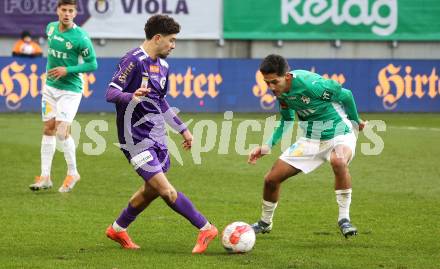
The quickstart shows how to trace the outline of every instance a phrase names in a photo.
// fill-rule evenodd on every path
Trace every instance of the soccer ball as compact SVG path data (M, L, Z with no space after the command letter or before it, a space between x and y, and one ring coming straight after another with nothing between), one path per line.
M255 233L251 226L244 222L233 222L225 227L222 233L222 237L221 239L223 247L230 253L244 253L250 251L253 247L255 243L256 237Z

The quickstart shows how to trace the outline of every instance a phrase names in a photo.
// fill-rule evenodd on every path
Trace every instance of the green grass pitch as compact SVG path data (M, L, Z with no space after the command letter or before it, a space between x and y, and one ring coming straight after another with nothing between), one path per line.
M369 140L361 133L358 143L356 156L350 167L353 180L351 219L360 231L357 237L347 240L340 235L336 227L337 207L333 190L333 178L330 166L326 164L307 176L300 175L282 184L281 199L275 215L273 233L258 236L254 249L249 253L241 255L229 255L223 249L219 240L215 240L204 255L190 255L198 232L186 220L176 214L159 198L131 225L129 231L134 241L142 247L139 251L125 251L104 236L105 229L119 214L134 191L143 183L114 144L117 140L113 114L80 114L76 117L82 129L77 152L78 165L82 178L72 193L60 194L57 190L65 175L65 162L61 152L56 152L52 168L53 190L32 193L27 187L40 170L40 147L42 123L38 114L0 114L0 156L1 160L0 211L0 268L119 268L334 268L440 268L440 114L362 114L363 118L370 120L384 120L387 125L386 132L376 132L384 141L384 151L378 156L368 156L361 153L360 144ZM197 208L221 229L228 223L239 220L251 223L259 218L263 176L281 152L280 146L253 166L246 164L247 157L236 153L235 147L237 126L243 119L256 119L263 123L268 114L234 114L232 133L227 154L218 154L218 136L213 150L201 154L202 165L195 164L191 153L181 151L183 167L172 157L172 166L168 176L173 185L192 199ZM108 122L108 131L95 129L106 140L106 149L101 155L85 155L83 148L85 143L91 143L92 148L97 146L94 140L85 135L86 125L94 119ZM219 135L223 114L182 114L185 120L193 119L192 127L200 120L215 120ZM249 131L245 145L261 143L262 131ZM180 138L173 134L172 139L180 144Z

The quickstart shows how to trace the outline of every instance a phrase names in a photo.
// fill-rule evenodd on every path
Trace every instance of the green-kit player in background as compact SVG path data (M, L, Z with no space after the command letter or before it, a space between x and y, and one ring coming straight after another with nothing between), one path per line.
M283 132L292 127L296 112L303 135L289 148L282 154L264 178L264 185L261 220L251 225L256 233L267 233L271 231L273 226L272 219L278 202L281 183L290 177L295 176L300 172L309 173L326 161L330 161L335 177L335 189L336 199L339 209L338 224L341 232L346 238L357 234L357 230L350 222L349 211L352 189L348 165L355 155L356 137L353 131L352 121L361 131L366 124L359 117L351 91L343 88L334 80L326 79L315 73L303 70L294 70L289 72L290 68L286 60L278 55L268 55L260 65L260 71L263 75L265 81L276 97L280 105L281 120L271 137L265 144L254 149L250 152L248 162L253 165L261 157L269 153L271 148L281 139Z
M91 41L86 32L78 26L74 24L73 20L77 15L76 0L59 0L57 6L57 14L60 20L48 24L46 31L48 40L47 73L46 83L42 90L42 117L44 124L41 146L41 175L36 177L35 183L29 186L32 191L52 188L51 173L51 166L56 147L57 137L62 146L67 166L67 175L58 192L70 192L80 178L76 165L75 146L74 141L70 133L70 126L77 112L82 97L83 83L81 73L97 70L97 63L94 49Z

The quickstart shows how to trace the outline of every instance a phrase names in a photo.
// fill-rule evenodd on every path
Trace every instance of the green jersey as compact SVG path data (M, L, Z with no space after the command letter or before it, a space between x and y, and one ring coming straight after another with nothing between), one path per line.
M97 63L94 49L91 41L86 32L78 26L75 25L71 28L63 32L60 32L59 27L59 22L52 22L47 25L46 32L48 39L48 51L46 71L47 71L55 67L63 66L67 68L67 75L56 80L47 76L46 84L54 88L76 92L82 92L83 85L82 76L80 73L93 71L97 69ZM80 58L82 58L82 63L80 62Z
M276 129L267 144L272 147L281 139L283 132L291 127L295 118L295 111L299 120L299 126L302 130L306 138L325 140L332 139L337 135L349 133L353 129L350 120L359 123L360 121L352 93L349 90L342 88L340 84L335 81L330 79L326 79L315 73L304 70L295 70L289 73L293 74L293 78L290 90L277 98L280 107L281 119L280 125Z

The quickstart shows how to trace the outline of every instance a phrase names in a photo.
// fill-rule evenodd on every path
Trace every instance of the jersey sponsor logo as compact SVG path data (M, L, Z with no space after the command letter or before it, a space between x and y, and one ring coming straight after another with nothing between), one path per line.
M154 159L154 158L150 152L149 151L145 151L133 157L130 161L134 168L135 169L137 169Z
M73 46L71 42L67 41L69 42L66 42L66 47L68 50L72 49Z
M159 66L155 65L150 65L149 67L149 71L153 73L159 73L160 71Z
M48 48L48 54L51 55L56 58L61 59L67 59L68 57L66 52L63 52L55 50L51 48Z
M130 63L122 73L118 76L118 80L122 83L125 83L128 76L131 72L133 69L135 65L133 62L130 62Z
M144 72L142 72L142 80L141 87L147 87L148 85L149 77L148 73Z
M301 101L306 104L309 104L310 102L310 98L308 96L304 96L304 94L301 98Z
M89 54L89 48L86 48L82 50L81 53L83 57L87 57Z
M60 37L56 35L54 35L53 39L57 40L61 42L64 42L64 38Z
M333 94L333 93L326 90L325 90L322 95L321 98L323 100L330 100Z
M287 99L290 100L296 100L297 97L295 96L288 96Z

